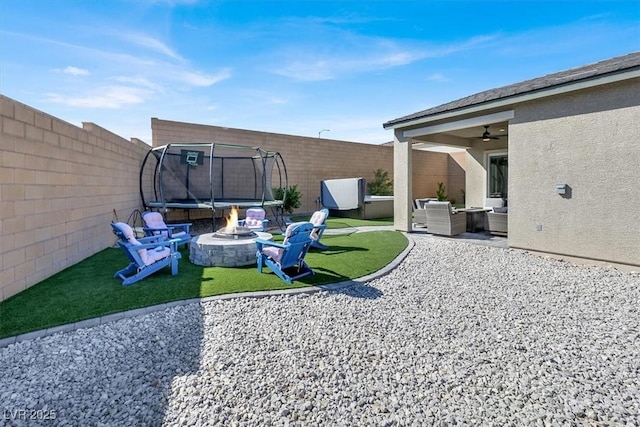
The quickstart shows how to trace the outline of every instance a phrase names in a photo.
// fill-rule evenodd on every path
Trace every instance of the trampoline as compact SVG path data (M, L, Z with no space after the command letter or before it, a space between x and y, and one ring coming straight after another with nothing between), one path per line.
M145 209L161 211L165 216L169 209L210 209L214 218L216 209L245 208L256 206L276 208L282 205L284 201L274 198L274 188L286 189L288 185L286 169L283 159L278 152L265 150L258 147L244 146L219 143L173 143L151 149L144 158L140 172L140 195Z

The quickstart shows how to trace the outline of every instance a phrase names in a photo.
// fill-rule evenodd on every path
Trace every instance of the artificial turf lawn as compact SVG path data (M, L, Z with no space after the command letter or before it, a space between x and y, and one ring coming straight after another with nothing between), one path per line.
M189 262L189 249L183 249L177 276L172 276L168 267L130 286L122 286L120 280L113 278L113 273L127 265L128 260L120 248L106 249L0 303L0 338L6 337L114 313L178 300L241 292L283 289L330 283L361 277L379 270L389 263L407 247L408 240L402 233L394 231L376 231L339 235L324 235L321 241L330 247L327 251L310 250L305 259L315 273L288 286L267 268L259 275L255 265L231 268L197 266Z
M335 229L366 226L392 226L394 222L392 218L374 219L365 219L331 217L326 220L327 229ZM295 216L290 218L292 222L303 221L309 221L309 216Z

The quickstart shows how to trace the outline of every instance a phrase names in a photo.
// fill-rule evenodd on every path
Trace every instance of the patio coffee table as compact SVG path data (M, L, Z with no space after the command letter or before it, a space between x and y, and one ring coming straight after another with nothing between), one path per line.
M480 231L484 231L484 225L486 213L487 212L491 211L491 209L481 208L475 208L471 207L473 208L458 209L458 211L465 212L467 213L467 226L466 231L474 233Z

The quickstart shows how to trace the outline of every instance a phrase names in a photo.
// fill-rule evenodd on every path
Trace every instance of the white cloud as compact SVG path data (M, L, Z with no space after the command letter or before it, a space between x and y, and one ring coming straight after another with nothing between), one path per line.
M91 73L87 70L72 66L66 66L62 71L63 73L72 75L77 76L85 75L89 75Z
M309 60L293 61L273 70L274 73L282 76L291 78L295 80L306 81L319 81L332 79L336 76L337 72L336 66L328 61L322 60L313 60L310 58Z
M345 75L382 70L404 66L429 58L443 57L457 52L484 47L494 42L500 34L479 35L449 45L433 44L429 40L401 39L375 37L337 29L318 21L308 20L306 21L289 21L283 26L287 31L296 32L307 35L294 40L284 39L286 44L277 46L269 55L273 65L269 67L272 72L298 81L311 81L330 80Z
M127 40L135 44L152 50L153 51L160 53L174 59L182 61L183 59L180 55L160 40L144 34L134 33L126 33L121 35Z
M316 48L305 46L294 46L273 55L278 59L278 64L271 70L276 74L302 81L317 81L334 79L341 75L350 74L397 67L407 65L425 58L440 55L439 51L430 50L418 45L401 46L393 41L375 38L363 37L346 38L351 42L334 43L334 47L320 46Z
M143 89L124 86L106 86L98 89L90 94L73 96L71 95L64 95L57 93L50 93L46 94L48 101L73 107L77 107L107 109L117 109L128 105L144 103L151 92Z
M147 88L152 90L156 92L162 92L164 91L161 85L152 82L146 78L138 76L136 77L121 76L117 76L112 79L121 83L131 84Z
M215 74L207 74L194 71L184 71L176 73L176 77L180 80L189 84L193 86L204 87L208 87L227 79L231 77L231 69L224 69Z
M90 74L89 70L76 67L72 66L68 66L63 69L56 68L51 70L52 72L72 75L75 76L86 76Z
M289 102L288 99L281 97L277 96L273 96L268 99L268 103L276 105L286 104Z
M399 51L401 52L396 52L380 57L378 61L380 65L384 65L392 67L397 66L405 65L420 59L426 55L422 52L417 52Z
M431 81L442 82L448 82L452 80L440 73L435 73L433 74L428 76L427 79L427 80Z
M432 55L426 51L416 50L399 50L391 52L370 52L357 57L350 53L344 54L339 52L334 55L330 54L308 55L296 55L299 57L289 62L284 61L284 65L273 69L273 73L301 81L317 81L334 79L341 75L392 68L409 64Z

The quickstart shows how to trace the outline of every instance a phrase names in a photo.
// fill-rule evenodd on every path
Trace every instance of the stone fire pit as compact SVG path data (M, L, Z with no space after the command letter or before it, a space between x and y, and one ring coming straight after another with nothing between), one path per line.
M215 233L203 234L192 238L190 245L190 261L196 265L205 266L235 267L256 264L256 249L255 238L260 238L270 240L273 238L272 234L264 232L255 232L226 235L221 230Z

